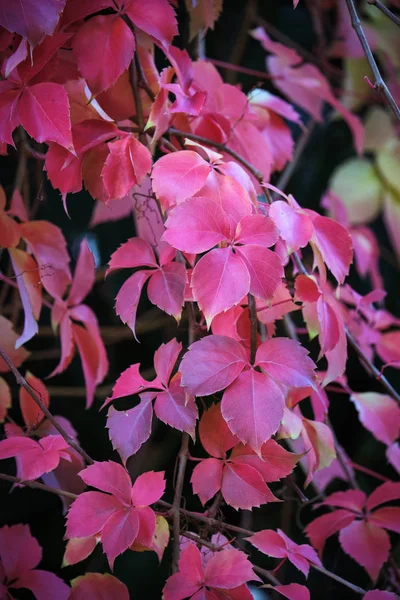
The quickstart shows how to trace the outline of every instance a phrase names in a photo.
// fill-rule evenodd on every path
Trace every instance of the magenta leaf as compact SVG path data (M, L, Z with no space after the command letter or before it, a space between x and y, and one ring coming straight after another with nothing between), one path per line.
M289 600L310 600L310 593L308 589L304 586L296 583L291 583L293 584L275 586L273 589L279 592L283 596Z
M179 324L184 300L184 294L187 281L186 267L182 264L177 262L172 262L165 265L151 275L147 290L147 294L150 301L162 310L176 319Z
M344 551L348 554L357 562L364 567L374 582L377 578L382 566L389 556L390 546L390 540L388 535L384 530L369 522L356 520L352 523L340 531L339 538L340 543Z
M118 411L111 407L108 412L107 421L107 427L109 430L109 435L114 449L118 451L125 464L130 456L136 453L145 441L149 438L151 431L152 417L153 413L152 402L154 395L151 394L147 395L142 394L140 403L135 407L126 411Z
M111 256L109 267L107 271L107 275L118 269L125 268L133 268L143 266L158 268L153 249L147 241L138 237L130 239L119 247Z
M221 490L224 500L236 510L241 509L250 510L254 507L258 507L268 502L278 502L279 500L274 496L265 483L260 473L250 465L238 464L229 461L225 466L223 472Z
M260 366L269 376L275 380L291 387L314 387L315 374L314 373L315 365L312 360L308 357L308 351L297 342L286 338L273 338L261 344L257 351L256 358L256 365Z
M191 482L193 487L193 492L198 495L203 505L209 500L221 489L224 466L222 461L215 458L210 458L202 461L194 468L191 478Z
M126 586L119 579L109 574L91 573L88 573L73 580L72 585L73 586L68 600L86 600L89 598L92 600L104 600L104 598L117 598L120 600L129 600L129 592Z
M156 351L154 355L154 365L157 376L164 386L167 386L176 362L182 349L182 344L175 339L172 339L167 343L160 346Z
M134 506L148 506L160 499L164 492L166 483L164 477L164 472L158 472L150 471L139 476L136 480L132 488L131 495L132 502Z
M245 583L250 580L259 581L261 580L254 574L251 563L243 552L235 549L227 550L216 553L208 560L204 570L205 580L207 586L223 589L230 589L235 588Z
M236 248L243 260L250 276L250 285L249 292L259 299L265 301L273 300L272 299L282 282L282 278L284 274L283 266L278 254L266 248L255 245L247 245Z
M101 492L86 492L78 496L78 497L73 503L68 513L66 529L66 534L68 538L85 538L96 534L100 532L108 520L115 512L123 507L121 501L115 497Z
M7 0L3 0L0 4L0 25L11 32L15 32L28 39L31 45L34 46L40 43L46 35L51 35L56 27L60 16L65 6L66 0L44 0L37 5L25 0L16 0L11 7Z
M192 395L210 395L225 388L232 383L248 363L248 354L245 348L238 342L226 336L212 335L192 344L182 360L180 366L180 371L182 375L182 385L188 389Z
M126 13L132 21L134 25L159 41L166 50L169 46L173 38L178 32L174 10L167 0L154 0L150 3L143 3L138 0L131 0L124 9Z
M172 381L168 390L158 394L154 405L154 410L157 417L165 423L176 429L189 433L193 440L195 437L195 428L198 415L198 410L193 397L186 398L185 390L181 386L179 381Z
M213 249L202 257L196 265L192 275L191 287L196 300L206 319L209 328L215 316L238 304L249 291L250 287L250 274L243 259L238 253L234 253L230 248Z
M251 370L240 374L226 390L223 397L221 406L222 414L230 429L244 444L248 444L259 455L262 446L278 429L283 416L284 402L284 397L280 388L267 375Z
M108 195L110 200L122 198L137 184L141 183L145 177L150 172L152 165L152 158L148 149L131 135L107 144L110 151L103 168L101 174L105 189Z
M83 470L79 474L83 481L89 486L95 487L105 492L112 494L118 498L123 502L129 504L130 500L131 486L131 480L127 471L122 466L115 462L111 461L105 462L97 462L87 467Z
M356 514L352 513L347 510L338 510L328 514L318 517L305 528L305 532L307 536L320 555L321 555L327 538L351 524L356 519Z
M101 541L111 569L113 569L114 562L116 557L121 554L130 547L136 538L139 530L139 519L138 515L135 511L128 508L122 508L110 516L102 529L101 536Z
M70 589L65 582L53 573L41 570L34 570L22 574L16 581L12 583L12 588L27 588L32 592L37 600L45 600L45 598L53 597L62 600L69 600L70 596Z
M142 290L142 289L148 278L152 275L152 271L143 270L135 273L127 279L120 289L117 295L116 300L115 308L117 315L121 318L122 322L128 325L132 331L136 339L135 327L136 325L136 314Z

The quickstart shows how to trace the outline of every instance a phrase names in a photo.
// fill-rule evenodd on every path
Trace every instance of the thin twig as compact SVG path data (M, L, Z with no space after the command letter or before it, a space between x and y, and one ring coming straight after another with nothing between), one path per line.
M354 0L345 0L350 14L352 26L358 37L364 52L365 56L375 78L374 86L375 90L384 94L396 118L400 120L400 110L395 100L383 79L376 62L368 42L365 34L355 6Z
M248 294L248 303L250 320L251 336L251 347L250 360L251 364L254 364L256 355L257 347L257 341L258 325L256 305L255 299L252 294Z
M136 115L138 123L139 131L140 131L139 136L140 142L147 147L147 137L144 131L144 126L145 126L143 113L143 109L140 94L138 79L137 58L136 52L131 62L130 69L130 76L131 82L134 98L136 110Z
M376 6L377 8L398 26L400 27L400 18L398 17L379 0L367 0L368 4Z
M79 495L60 489L51 487L36 481L26 481L16 477L1 473L0 474L0 480L2 480L21 485L35 489L39 489L45 491L73 500L77 499Z
M0 350L0 356L5 362L15 377L17 384L24 388L52 424L71 448L72 448L81 455L84 460L89 464L94 464L93 460L80 446L63 428L50 412L45 404L30 384L26 380L15 366L9 357L1 347Z

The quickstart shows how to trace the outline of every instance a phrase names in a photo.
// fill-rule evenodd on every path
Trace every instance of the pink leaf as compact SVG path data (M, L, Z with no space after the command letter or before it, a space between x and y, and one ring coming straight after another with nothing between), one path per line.
M0 376L0 423L3 423L7 414L9 408L11 408L12 403L12 399L11 392L10 388L6 381Z
M397 533L400 533L400 507L387 507L381 508L373 512L369 517L369 521L379 527L384 528Z
M53 224L47 221L37 220L33 222L22 223L20 226L21 235L29 245L30 252L34 255L39 268L39 272L43 286L50 294L54 298L61 298L67 285L71 282L71 276L69 266L70 259L66 247L66 242L61 230Z
M136 339L135 327L136 321L136 314L143 286L151 275L153 271L139 271L130 276L120 289L117 295L115 308L117 315L121 318L122 322L128 325L132 331Z
M136 538L139 530L139 517L135 510L124 508L117 511L109 517L101 532L101 541L111 569L113 569L114 562L116 557L121 554L130 547Z
M199 433L202 444L207 453L216 458L225 458L225 453L238 443L238 438L232 434L221 414L221 404L213 404L208 410L204 412L201 418L199 426Z
M371 510L377 506L383 503L391 501L400 499L400 482L393 482L389 481L381 485L372 492L367 501L366 505L368 510Z
M230 248L213 249L200 259L193 272L191 285L200 309L204 314L209 328L216 315L229 309L238 304L249 291L250 287L250 277L249 272L243 260L239 254L235 254Z
M184 390L178 381L172 381L168 390L158 394L155 402L154 409L156 416L165 423L176 429L189 433L194 440L195 435L195 428L198 415L197 407L193 398L186 399L186 395Z
M171 211L165 224L166 230L163 239L176 248L183 251L196 254L208 250L224 239L229 239L230 235L230 222L228 216L225 212L217 203L210 199L200 197L196 197L178 205Z
M56 143L50 142L46 157L44 169L46 170L48 178L54 188L58 188L62 194L73 193L79 192L82 188L82 159L79 159L63 147Z
M136 237L130 239L119 247L111 256L108 269L106 275L118 269L125 268L134 268L144 266L156 268L158 267L154 254L154 251L148 242L140 238Z
M225 466L223 472L221 489L224 500L236 510L241 509L250 510L254 507L258 507L262 504L279 501L272 493L264 482L262 477L258 471L251 466L243 464L239 464L228 462Z
M80 355L86 387L86 405L88 409L92 405L98 380L97 374L98 366L98 341L93 338L88 330L80 325L72 324L72 334Z
M242 552L235 549L221 551L214 554L207 562L204 572L205 580L207 586L223 589L231 589L237 587L250 580L260 581L253 571L252 566L246 555Z
M286 202L279 200L271 204L269 215L279 230L282 238L287 244L290 253L306 246L312 237L314 229L311 219L307 215L300 211L295 210Z
M122 508L121 501L115 497L101 492L86 492L79 495L77 499L72 504L67 517L66 534L68 538L85 538L96 534L100 532L109 518L117 511Z
M236 248L242 258L250 276L250 286L249 291L257 298L264 301L268 301L272 299L281 284L284 273L282 262L278 254L266 248L255 245L247 245Z
M400 352L399 348L400 338L400 331L389 331L391 332L384 333L380 336L376 345L376 350L378 354L382 361L387 363L396 362L400 360Z
M230 429L244 444L248 444L256 453L260 454L263 443L269 439L278 429L283 416L284 398L280 388L269 378L261 373L252 370L241 373L237 378L227 389L224 394L221 406L222 414Z
M25 437L12 437L5 439L0 442L0 459L14 457L17 459L19 468L19 477L26 480L33 480L38 478L44 473L52 471L58 466L61 456L60 451L70 448L59 434L58 436L48 436L42 439L40 444L32 439Z
M357 409L361 423L367 429L380 441L388 445L394 442L399 435L400 429L400 409L395 402L390 396L373 392L367 392L365 393L353 393L350 397Z
M341 225L332 219L318 215L315 212L312 217L314 228L314 234L313 238L327 266L335 277L339 284L342 284L348 274L350 266L353 260L353 251L351 237L347 230Z
M46 36L52 34L58 22L60 15L64 8L66 0L43 0L39 5L33 4L24 0L17 0L10 6L7 0L3 0L0 4L0 25L9 31L17 33L23 37L27 38L32 46L39 44Z
M273 338L261 344L257 351L256 358L256 365L260 366L271 378L284 384L291 387L314 387L315 372L314 374L315 365L308 355L308 351L297 342L286 338Z
M136 26L161 43L165 50L168 48L173 38L178 32L174 10L167 0L154 0L150 3L143 3L139 0L133 0L125 7L125 12Z
M320 555L321 555L327 538L351 524L357 516L353 513L351 513L347 510L338 510L328 514L318 517L305 528L305 532L307 536Z
M102 408L103 408L113 400L122 397L130 395L134 395L147 389L156 387L157 388L162 389L157 381L151 382L147 381L141 376L139 371L140 367L140 364L134 364L124 371L122 372L113 388L111 397L107 399Z
M80 576L73 580L73 586L68 600L86 600L89 598L92 600L103 600L106 598L117 598L120 600L130 600L129 592L126 586L118 579L110 574L91 573L87 573L83 576Z
M242 444L236 445L229 458L237 464L247 464L255 468L262 476L264 481L269 482L276 481L290 474L293 470L299 459L299 455L287 451L274 440L270 439L261 446L260 456L257 456L249 447Z
M377 578L382 566L388 557L390 549L390 540L388 534L382 529L368 522L358 520L341 530L339 537L340 543L344 551L348 554L366 570L374 582Z
M101 173L104 185L110 200L122 198L137 184L141 183L146 175L151 171L152 161L151 155L148 149L131 135L107 144L110 151Z
M366 499L365 493L360 490L348 490L344 492L336 492L326 497L323 503L329 506L348 509L348 510L361 513L363 511Z
M135 39L132 32L122 18L115 15L106 16L101 15L92 17L79 28L72 41L73 54L76 58L79 70L95 96L112 86L123 72L128 68L135 49ZM100 52L102 59L98 60Z
M35 570L24 573L20 576L17 581L13 582L12 587L17 588L26 588L31 590L37 600L44 600L51 597L61 600L69 600L70 596L70 589L65 582L54 574L53 573L41 570Z
M181 317L182 308L184 304L184 294L187 281L186 269L184 265L180 263L174 262L165 265L159 270L152 274L148 284L147 293L149 300L163 311L172 316L179 322Z
M203 505L215 495L221 488L223 467L224 468L222 461L215 458L208 458L197 464L194 469L190 480L192 484L194 493L198 495Z
M138 451L141 446L150 437L153 410L151 400L146 398L142 398L139 405L127 411L117 411L111 406L108 412L107 423L108 432L114 449L118 451L124 463L126 463L127 459Z
M311 482L316 471L329 466L336 457L335 443L330 428L324 423L303 418L303 424L302 435L306 454L305 457L307 462L308 472L305 484L306 487Z
M153 190L159 200L164 208L173 206L189 198L199 191L204 184L212 167L196 152L192 151L181 151L161 157L154 165L152 172Z
M375 590L374 590L367 592L367 593L363 598L363 600L396 600L397 596L393 593L385 591Z
M68 97L64 87L60 84L49 82L43 82L26 88L21 96L19 104L19 111L21 123L31 137L40 142L46 142L53 141L64 147L69 151L74 152L71 129Z
M154 355L154 365L157 376L162 383L167 386L171 376L174 367L182 348L182 344L175 339L172 339L167 343L160 346L156 351Z
M193 595L202 587L204 579L201 554L196 545L192 543L188 543L186 547L181 551L179 561L179 572L169 577L163 589L163 600L182 600Z
M310 593L308 589L304 586L296 583L291 583L293 584L275 586L273 589L277 591L282 595L290 600L310 600Z
M86 239L81 241L80 250L76 266L73 280L68 297L68 301L69 305L76 305L81 303L91 290L95 281L95 263L93 254L90 249Z
M97 540L96 536L90 536L86 538L73 538L67 541L63 562L63 566L68 566L76 564L80 562L89 556L93 551L97 544Z
M194 395L210 395L225 388L231 384L248 363L248 355L246 350L239 342L224 336L212 335L192 344L182 360L180 366L180 371L182 375L182 385L187 388Z
M82 479L88 486L95 487L103 491L112 494L119 499L122 503L130 504L131 480L127 471L118 463L110 461L104 462L96 462L82 470L79 474Z
M42 558L42 550L36 539L32 536L28 525L19 524L11 526L5 526L0 529L0 556L1 562L8 580L11 581L17 578L25 572L32 570L39 564Z
M160 499L164 492L166 483L164 478L165 472L157 472L152 471L141 474L136 480L132 488L131 495L133 506L148 506Z
M139 529L135 543L142 545L149 549L152 548L153 539L156 532L156 516L154 512L150 507L146 506L142 506L140 507L136 507L135 510L139 518Z
M260 214L245 216L239 223L236 230L235 238L235 242L241 244L246 244L269 247L273 245L277 242L279 235L278 231L274 224L273 220Z

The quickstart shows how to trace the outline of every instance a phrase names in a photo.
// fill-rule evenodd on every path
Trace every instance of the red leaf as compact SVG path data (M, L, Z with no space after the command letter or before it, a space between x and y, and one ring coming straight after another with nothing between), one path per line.
M72 324L72 334L80 355L84 376L86 388L86 405L88 409L92 405L96 388L98 381L97 373L98 365L98 346L95 339L94 340L87 329L76 324Z
M154 0L144 3L140 0L132 0L125 8L125 12L136 26L161 43L165 50L168 48L174 36L178 34L175 13L173 9L167 0Z
M78 67L82 75L87 82L94 96L111 87L122 73L128 68L135 50L135 39L131 30L121 17L114 15L106 16L101 15L92 17L79 28L72 41L72 49L77 61ZM98 59L101 54L101 60Z
M379 527L384 528L397 533L400 533L400 508L396 507L385 507L377 510L372 513L369 517L369 522L373 523Z
M167 343L160 346L156 351L154 355L154 365L157 376L162 383L167 386L171 376L174 367L182 348L182 344L175 339L172 339Z
M25 572L30 571L36 567L40 562L42 558L42 550L36 539L32 536L28 525L19 524L11 526L5 526L0 529L0 557L7 579L11 581L16 579Z
M390 546L390 540L388 534L382 529L369 522L357 520L340 531L339 540L344 551L348 554L366 570L374 582L377 578L382 566L389 556Z
M0 423L3 423L7 414L9 408L11 408L12 400L11 391L6 381L0 376Z
M287 203L281 200L273 202L270 208L269 214L280 232L282 238L286 243L290 253L306 246L312 237L314 229L312 222L308 215L300 211L293 208Z
M267 375L251 370L240 374L226 390L223 397L221 406L222 414L230 429L244 444L248 444L260 456L262 445L278 430L283 416L284 404L284 397L279 387Z
M20 387L19 396L20 407L25 425L29 428L38 426L45 417L45 415L24 387ZM49 394L46 387L43 382L28 371L25 374L25 379L34 390L46 407L49 407Z
M273 589L277 591L282 595L290 600L310 600L310 593L308 589L304 586L296 583L291 583L293 584L275 586Z
M262 445L260 452L260 456L257 456L249 447L242 444L236 445L230 456L230 460L238 464L247 464L255 468L262 476L264 481L270 482L276 481L288 475L292 472L300 457L296 454L287 451L274 440L270 439Z
M79 159L63 147L55 143L50 142L46 157L44 169L47 171L47 175L53 187L59 189L62 194L73 193L79 192L82 188L82 159Z
M344 508L354 512L358 512L360 513L363 511L366 499L365 493L360 490L348 490L344 492L337 492L332 494L325 498L323 503L329 506Z
M153 410L151 400L143 395L139 405L127 411L117 411L111 406L108 412L107 423L108 432L114 449L118 451L124 463L126 463L127 459L138 451L141 446L150 437ZM150 394L151 398L154 395Z
M18 223L16 223L14 219L10 218L8 215L1 211L0 214L0 236L1 242L0 244L2 248L12 248L18 245L20 238L20 233Z
M44 82L25 88L19 103L19 113L22 126L25 128L29 135L39 142L55 142L64 147L69 151L74 152L71 130L68 96L63 86L59 84L50 82Z
M187 388L191 394L200 396L212 394L225 388L233 382L248 362L248 353L241 344L230 338L223 336L212 335L192 344L180 363L180 371L182 375L182 385Z
M68 297L68 305L79 305L91 290L95 281L95 262L93 254L90 249L86 239L83 239L80 246L80 250L76 266L73 280Z
M19 125L18 104L21 94L21 90L9 89L10 84L7 83L7 89L4 84L2 89L0 84L0 139L1 141L14 146L14 142L12 136L13 131Z
M110 200L121 198L125 196L136 184L140 184L143 180L146 174L150 172L152 165L152 158L148 149L131 135L107 144L110 151L103 168L101 174L104 185Z
M21 479L28 480L35 480L45 473L52 471L58 466L60 459L64 457L63 454L70 447L60 435L55 436L51 435L41 439L40 443L26 437L19 437L15 436L5 439L0 442L0 459L15 457L18 465L18 475Z
M211 166L196 152L192 151L180 151L162 157L154 164L151 177L152 177L153 187L154 192L164 208L170 207L183 201L192 196L202 188L211 170Z
M208 410L204 412L201 418L199 426L199 433L202 444L207 453L216 458L225 458L225 453L238 443L238 438L232 434L221 414L221 409L220 404L213 404Z
M216 315L229 309L238 304L249 291L250 287L250 274L242 258L238 253L234 253L231 248L213 249L202 257L196 265L192 275L191 286L200 309L204 314L209 328Z
M340 285L342 284L348 274L350 266L353 260L353 248L350 234L344 227L332 219L313 213L312 217L314 228L314 234L313 238L322 256L324 261Z
M63 567L66 566L74 565L88 557L93 551L97 544L97 536L91 536L86 538L73 538L67 541L66 547L63 560Z
M260 214L245 216L238 224L235 236L235 243L270 247L276 243L280 234L274 224L273 220Z
M64 8L66 0L43 0L39 4L33 3L28 0L15 0L11 6L7 0L2 0L0 4L0 25L9 31L17 33L23 37L27 38L32 46L39 44L46 36L52 34L58 22L60 15Z
M400 499L400 482L393 482L389 481L381 485L372 492L367 501L366 506L368 510L371 510L377 506L386 502Z
M35 570L24 573L16 581L12 583L12 588L28 588L34 595L34 597L38 599L47 597L53 597L62 600L69 600L70 588L65 582L54 574L53 573L41 570Z
M120 600L128 600L130 599L128 588L118 579L110 574L90 573L86 573L85 575L75 578L72 583L72 589L68 600L86 600L89 598L92 600L104 600L104 598L117 598Z
M373 590L368 592L367 593L363 598L363 600L397 600L397 598L396 594L390 592L377 590Z
M243 464L238 464L231 462L225 464L222 476L222 483L221 490L224 500L236 510L241 509L250 510L254 507L258 507L262 504L279 501L268 488L259 472L251 466Z
M191 481L193 488L193 492L198 495L203 505L214 496L221 488L224 466L222 461L215 458L210 458L202 461L194 468L190 481Z

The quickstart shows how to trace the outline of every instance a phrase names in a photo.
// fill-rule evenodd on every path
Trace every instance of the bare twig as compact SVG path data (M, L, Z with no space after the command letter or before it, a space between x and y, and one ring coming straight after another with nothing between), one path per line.
M0 474L0 480L2 480L21 485L35 489L39 489L45 491L73 500L77 499L79 496L73 493L56 488L51 487L36 481L26 481L16 477L1 473Z
M248 303L250 320L251 334L251 351L250 360L251 364L254 364L256 355L257 347L257 339L258 325L256 305L255 299L252 294L248 294Z
M9 357L1 347L0 349L0 356L5 362L15 377L17 384L24 388L48 419L70 447L80 454L85 461L89 464L94 464L93 460L80 446L63 428L50 412L45 404L30 384L26 380L15 366Z
M372 52L361 24L355 5L354 0L345 0L350 14L352 26L358 37L364 52L365 56L375 78L374 86L375 90L384 94L396 118L400 120L400 110L395 100L383 79Z
M368 4L376 6L377 8L398 26L400 27L400 18L398 17L379 0L367 0Z

